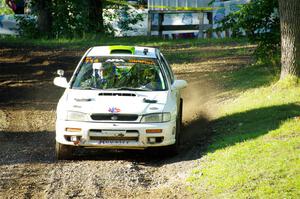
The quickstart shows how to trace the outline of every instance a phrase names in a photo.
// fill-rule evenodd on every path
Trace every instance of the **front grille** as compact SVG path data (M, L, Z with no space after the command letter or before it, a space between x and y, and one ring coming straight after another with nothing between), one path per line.
M95 134L100 133L100 134L104 131L116 131L114 130L108 130L94 129L90 129L89 132L90 133L94 134L97 133ZM139 131L137 130L123 130L127 133L125 134L130 134L128 135L133 134L139 134ZM120 131L122 131L121 129Z
M110 141L108 140L115 141L136 141L136 142L138 141L138 137L113 137L107 136L109 137L97 136L90 136L90 140L101 140Z
M136 130L112 130L110 129L106 130L96 129L92 129L88 131L89 139L93 141L98 141L104 143L119 143L134 142L138 142L139 138L139 132Z
M136 114L92 114L91 116L92 120L113 121L136 121L138 119L138 115Z

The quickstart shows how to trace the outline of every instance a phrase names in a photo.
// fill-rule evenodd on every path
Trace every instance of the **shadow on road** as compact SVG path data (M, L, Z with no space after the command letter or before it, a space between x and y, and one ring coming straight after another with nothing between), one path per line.
M74 159L81 160L126 160L140 163L141 164L158 165L189 160L197 159L201 153L199 153L199 149L203 148L205 145L205 141L210 133L208 120L205 118L198 118L198 119L187 125L183 127L182 131L181 144L180 151L178 155L172 155L167 152L169 151L164 148L151 148L144 150L115 150L85 149L81 149L77 154L78 156Z
M0 134L0 165L18 164L25 163L51 163L55 162L55 155L54 151L55 141L55 132L3 132L3 130Z
M74 161L91 160L99 161L114 160L122 160L157 167L167 164L198 159L207 153L230 146L234 145L238 143L264 135L273 130L278 128L280 124L288 119L300 116L300 108L299 104L293 103L278 106L274 106L251 110L222 117L213 121L208 121L207 117L201 116L184 126L182 131L181 150L179 154L175 156L171 156L160 149L154 149L142 151L140 150L92 150L84 149L76 150ZM6 132L2 131L0 134L0 165L4 165L24 163L53 163L57 162L55 158L55 133L46 131L40 132Z
M201 147L209 131L208 122L205 118L199 118L199 119L183 127L181 143L182 143L181 150L179 154L175 156L171 156L166 152L161 149L135 150L115 150L89 149L79 148L75 150L73 161L90 160L96 160L100 161L111 160L123 160L137 162L143 164L157 165L199 158L197 153L193 154L188 153L195 147ZM0 132L0 165L27 163L54 163L57 161L55 157L55 133L46 131L42 132Z

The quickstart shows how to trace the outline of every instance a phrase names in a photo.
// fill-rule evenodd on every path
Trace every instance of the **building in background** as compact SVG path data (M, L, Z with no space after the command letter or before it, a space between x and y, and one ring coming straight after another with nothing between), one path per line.
M230 31L217 33L210 30L219 26L218 22L222 19L229 13L238 10L240 4L245 4L251 0L233 0L225 1L217 0L212 4L209 3L213 0L148 0L146 3L141 0L129 0L128 4L138 4L142 2L140 8L132 7L133 11L142 15L143 16L143 20L132 26L133 30L124 31L120 28L119 23L120 19L104 19L111 24L115 31L115 35L119 37L125 36L152 35L157 35L169 38L188 37L197 37L201 38L214 37L221 37L230 36ZM13 15L0 15L0 34L18 34L18 28L16 20ZM2 5L5 0L0 0L0 10L3 5ZM120 17L124 17L126 21L126 15L120 15Z
M153 35L168 36L172 35L172 37L193 37L203 38L210 37L227 37L231 35L230 30L222 32L210 31L213 29L219 27L219 22L227 15L231 12L239 10L241 5L249 2L251 0L215 0L213 3L212 0L148 0L148 32L147 30L148 35Z
M227 15L232 12L235 12L239 10L241 5L245 4L250 2L250 0L231 0L227 1L215 1L212 5L213 10L212 11L212 17L213 29L214 29L220 26L219 22ZM231 31L229 30L221 32L213 32L213 37L230 37L231 35Z
M148 0L148 26L147 35L156 35L172 37L172 38L177 37L204 37L206 30L212 27L211 22L212 17L211 12L212 7L208 4L212 1L210 0L153 0Z

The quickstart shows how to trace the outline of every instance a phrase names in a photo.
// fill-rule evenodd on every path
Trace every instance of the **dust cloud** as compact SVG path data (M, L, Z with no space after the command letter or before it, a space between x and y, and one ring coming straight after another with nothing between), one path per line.
M182 91L182 95L184 103L183 106L183 127L181 135L181 142L184 149L189 150L194 147L198 147L205 146L209 139L212 134L210 126L210 121L214 118L213 115L217 112L217 107L215 97L218 91L217 87L213 83L204 79L200 81L194 81L188 84L188 87Z
M184 99L183 112L183 122L186 124L190 123L199 118L205 118L208 120L213 117L214 113L217 111L217 107L215 104L215 96L218 91L217 87L211 82L209 82L205 80L200 80L202 81L195 81L188 84L187 88L186 88L182 91L183 101Z

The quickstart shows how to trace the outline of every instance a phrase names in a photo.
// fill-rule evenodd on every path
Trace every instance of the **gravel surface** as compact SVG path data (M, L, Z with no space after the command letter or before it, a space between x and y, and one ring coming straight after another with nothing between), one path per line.
M181 153L175 157L171 157L160 150L133 151L81 150L76 151L75 159L71 161L57 161L54 154L55 136L54 130L55 122L55 106L63 90L53 86L52 81L58 68L64 69L68 78L71 74L83 51L71 51L59 49L49 49L0 47L0 172L0 198L114 198L192 198L191 193L186 190L187 183L186 178L198 163L202 155L203 148L206 144L206 139L210 132L208 121L215 109L212 105L214 93L218 92L215 85L211 83L201 71L204 67L203 61L197 65L196 61L190 70L182 70L180 65L174 63L173 67L179 78L183 78L189 81L189 87L183 92L184 100L184 117L185 125L183 132ZM217 69L222 58L218 58ZM210 61L211 71L214 71L213 65ZM246 62L244 56L239 62ZM208 108L203 105L210 101ZM225 56L223 61L229 60Z
M57 161L54 154L55 136L53 129L47 129L47 125L33 125L29 122L44 120L53 120L53 110L46 114L32 114L26 118L23 114L15 115L17 118L10 121L20 121L26 131L21 132L19 127L14 131L15 125L8 125L7 131L0 132L0 167L1 171L0 180L0 196L7 198L116 198L142 198L146 197L159 198L174 198L189 195L185 188L185 179L197 162L196 159L200 157L199 150L197 143L193 143L193 148L187 147L189 144L181 148L183 152L174 157L169 157L168 154L163 154L158 150L137 151L133 150L128 151L108 150L88 150L82 149L75 151L75 158L71 161ZM7 109L5 113L9 115L11 120L12 115ZM187 136L189 130L186 127ZM201 146L201 140L199 140L199 146Z

